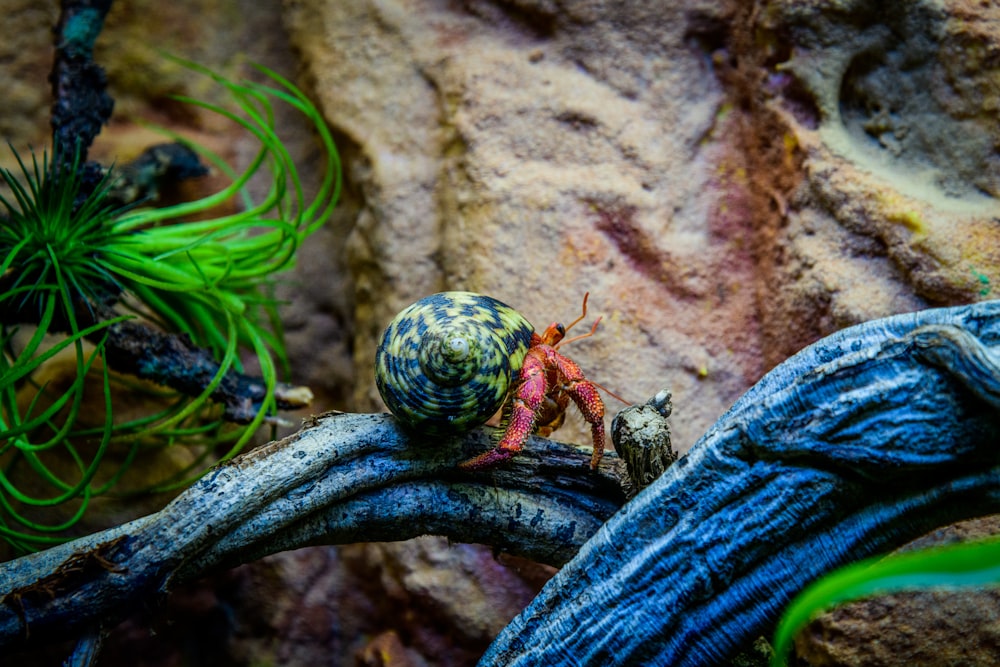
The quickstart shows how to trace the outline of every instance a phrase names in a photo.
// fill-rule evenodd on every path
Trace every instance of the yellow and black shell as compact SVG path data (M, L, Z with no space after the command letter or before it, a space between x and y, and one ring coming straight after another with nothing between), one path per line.
M421 299L400 312L386 328L377 351L375 372L378 389L389 410L406 426L425 433L453 433L470 429L487 421L502 405L518 375L533 332L533 326L513 308L491 297L468 292L442 292Z

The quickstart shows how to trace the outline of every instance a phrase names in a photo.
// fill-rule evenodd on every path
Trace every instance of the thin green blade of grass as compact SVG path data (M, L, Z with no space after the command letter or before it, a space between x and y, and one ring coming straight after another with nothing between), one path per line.
M259 70L276 85L231 82L205 68L185 63L225 87L236 109L190 100L194 105L231 121L260 142L260 148L240 173L206 148L176 137L231 180L228 187L196 201L155 209L117 208L109 205L110 172L80 204L79 151L70 169L63 160L49 161L48 153L32 154L30 165L15 153L23 178L8 170L0 173L12 193L0 202L10 215L0 220L1 273L16 276L0 296L0 307L38 305L39 325L20 353L9 348L12 338L6 326L0 332L5 349L0 371L0 423L17 431L7 442L14 459L56 493L47 495L20 493L4 471L0 478L0 534L19 550L41 546L59 539L52 535L78 522L92 495L112 492L132 461L145 450L185 443L201 449L192 465L145 490L179 489L219 459L215 446L225 443L224 460L238 453L275 409L276 357L287 364L273 292L274 274L292 267L300 244L333 210L341 188L340 162L329 131L318 111L301 91L270 70ZM189 335L194 343L214 352L218 365L215 375L196 397L164 392L171 405L120 424L113 419L112 383L100 339L91 355L84 355L83 340L100 338L101 330L134 315L78 328L75 308L83 304L89 320L100 316L89 304L117 300L122 293L135 314L168 330ZM326 171L315 197L307 200L295 165L276 128L275 102L288 104L311 119L327 152ZM249 425L231 426L220 423L221 406L209 402L228 372L240 367L239 348L251 349L258 357L266 393ZM34 380L33 374L70 346L74 349L76 380L61 394ZM100 371L105 416L101 426L80 426L84 378ZM36 507L62 499L80 502L67 521L34 523L12 503ZM93 482L112 441L128 445L125 461L93 489ZM243 211L185 223L184 216L205 215L235 198L243 201ZM55 320L65 320L69 336L42 351ZM72 474L54 472L41 457L58 452L67 458ZM266 171L270 181L260 197L251 196L250 180ZM16 394L19 386L37 392L21 407ZM84 457L77 442L97 447Z
M872 558L840 569L818 580L801 592L786 609L775 634L772 667L785 667L795 637L802 629L823 612L840 603L877 594L883 594L905 590L943 587L991 586L1000 583L1000 539L992 539L938 548L897 554L883 558Z

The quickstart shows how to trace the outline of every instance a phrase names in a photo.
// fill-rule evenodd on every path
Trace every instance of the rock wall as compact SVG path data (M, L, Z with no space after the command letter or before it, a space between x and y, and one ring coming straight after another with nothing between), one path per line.
M355 404L360 410L380 405L368 376L378 334L397 309L420 296L439 289L470 289L495 295L520 309L537 325L574 318L582 292L590 290L592 313L606 316L598 335L572 350L591 377L636 401L669 384L680 408L673 422L679 447L689 446L737 396L767 369L813 340L848 325L887 314L989 297L997 266L997 82L994 10L969 3L906 3L886 12L874 2L669 3L427 2L296 3L286 6L285 19L328 117L351 144L351 178L363 195L359 216L348 241L347 262L354 288ZM586 440L578 419L563 437Z
M506 3L391 2L385 3L299 3L286 10L292 40L300 49L328 118L353 143L352 179L363 193L363 207L348 242L348 263L355 290L355 368L371 368L378 333L397 310L424 294L444 289L468 289L490 294L520 309L537 326L576 318L584 292L591 293L591 316L605 316L597 336L570 348L589 376L632 400L644 399L666 383L687 400L687 412L675 422L679 440L689 446L762 371L751 241L753 224L735 166L726 161L733 128L725 88L713 71L711 39L721 40L734 11L711 1L653 8L645 3ZM370 378L359 374L354 403L362 410L380 405ZM587 436L575 416L560 436L585 443Z
M992 298L1000 275L1000 6L990 2L927 0L887 4L873 0L613 2L594 0L302 0L275 2L181 0L169 4L118 0L101 38L98 59L108 68L117 115L95 148L95 157L126 159L154 139L135 121L152 120L201 137L235 159L246 158L244 141L170 101L169 94L212 95L155 54L160 48L233 73L248 59L262 62L296 78L317 100L345 156L346 191L334 220L304 249L295 276L281 292L295 381L313 386L320 409L381 410L371 372L377 335L396 312L417 297L446 288L488 293L520 309L537 326L576 318L584 292L590 292L590 320L604 316L596 336L566 348L589 377L635 402L666 386L674 392L674 444L684 451L765 371L805 345L844 326L893 313ZM309 649L288 653L288 642L365 664L465 664L546 573L500 568L483 577L483 551L451 555L413 544L278 556L250 571L285 582L293 598L236 615L262 636L278 636L280 664L316 664ZM0 48L7 103L0 128L15 145L38 144L45 136L49 33L57 4L2 1L12 38ZM315 145L299 121L289 117L290 144L303 165L314 159ZM476 593L426 584L447 573L479 572ZM573 413L558 438L586 444L586 428ZM486 617L470 622L455 598L493 600L478 607ZM260 604L274 588L234 596L244 605ZM318 589L303 583L311 575L327 583ZM299 622L288 619L299 608L312 610Z

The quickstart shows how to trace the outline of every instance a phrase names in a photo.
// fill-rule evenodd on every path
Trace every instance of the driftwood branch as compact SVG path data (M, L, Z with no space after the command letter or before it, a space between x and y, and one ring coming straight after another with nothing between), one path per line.
M456 464L492 446L489 434L482 430L466 437L417 443L387 415L344 414L322 418L301 432L257 449L216 468L158 513L101 533L0 566L0 651L86 634L98 620L107 628L137 607L155 602L180 583L272 553L308 545L408 539L423 534L445 535L456 541L485 543L548 564L561 565L625 502L622 490L623 464L611 455L596 474L589 470L587 452L543 439L532 439L524 454L506 468L478 474L462 472Z
M613 517L545 587L529 607L503 631L484 657L481 665L717 665L762 634L768 634L791 597L808 583L842 564L896 547L936 527L1000 509L1000 301L959 308L933 310L861 324L824 339L777 367L740 399L681 460Z
M92 633L96 621L111 622L203 573L304 544L401 539L424 533L444 534L456 540L485 542L556 566L573 557L533 602L499 637L481 661L485 665L716 665L770 629L784 606L804 585L841 564L895 547L937 526L1000 509L1000 301L929 311L863 324L822 340L775 369L735 404L689 453L619 511L623 463L612 456L596 475L586 471L586 453L538 438L508 467L480 474L462 473L455 464L490 445L484 434L432 443L411 441L388 416L346 415L324 418L313 427L220 466L158 514L83 540L0 566L0 649ZM618 432L654 432L639 421ZM575 549L596 530L574 558Z

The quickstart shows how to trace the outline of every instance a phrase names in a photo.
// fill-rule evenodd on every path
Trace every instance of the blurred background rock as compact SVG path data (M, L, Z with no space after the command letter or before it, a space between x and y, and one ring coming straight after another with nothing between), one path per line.
M673 393L673 445L683 453L765 371L809 343L844 326L896 313L992 298L1000 273L1000 5L990 2L924 0L887 5L873 0L672 1L432 0L175 0L170 3L116 0L98 42L96 59L108 72L116 112L90 155L106 164L127 161L161 138L142 123L161 124L204 143L238 164L252 156L253 143L212 118L170 99L175 93L210 99L216 92L159 53L163 51L210 66L228 76L253 75L246 63L262 63L292 78L319 103L344 156L346 187L335 215L301 250L297 269L279 289L294 383L310 385L317 397L312 410L381 410L371 371L377 337L394 314L410 301L445 288L488 293L516 307L538 326L576 318L584 291L590 291L591 316L604 315L598 334L570 350L590 378L639 403L667 384ZM531 598L550 572L536 565L493 556L489 550L426 538L408 543L311 549L274 556L175 593L164 612L136 618L112 636L101 665L471 665L497 631ZM47 145L51 39L58 3L1 0L5 38L0 45L3 138L18 149ZM304 120L290 113L279 122L306 179L320 151ZM571 412L559 439L590 442L580 415ZM211 177L164 195L180 198L212 190ZM881 637L904 622L879 624Z

